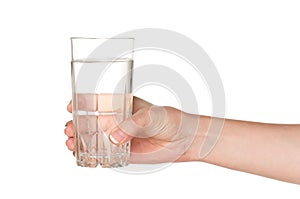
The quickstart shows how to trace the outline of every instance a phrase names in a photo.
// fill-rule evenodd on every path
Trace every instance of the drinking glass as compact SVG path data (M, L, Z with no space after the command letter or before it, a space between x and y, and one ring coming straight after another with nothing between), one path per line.
M132 109L132 75L134 38L79 38L71 38L72 50L71 72L72 82L72 92L73 120L75 133L74 138L75 142L75 155L78 166L87 167L96 167L99 165L106 168L127 166L130 155L130 142L119 145L112 144L108 138L110 133L115 129L118 124L131 115Z

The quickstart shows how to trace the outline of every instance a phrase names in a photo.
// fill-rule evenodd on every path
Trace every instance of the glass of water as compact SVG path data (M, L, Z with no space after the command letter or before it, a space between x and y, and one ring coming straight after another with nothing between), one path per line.
M75 138L75 155L78 166L89 167L96 167L99 165L103 167L118 167L127 166L130 154L130 142L119 145L115 145L110 142L108 137L111 132L118 124L131 115L132 107L132 75L134 38L78 38L71 38L72 50L71 73L72 80L73 120L75 131L74 140Z

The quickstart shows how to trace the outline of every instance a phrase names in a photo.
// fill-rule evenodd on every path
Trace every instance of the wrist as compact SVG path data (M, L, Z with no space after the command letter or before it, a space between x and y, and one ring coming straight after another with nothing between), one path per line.
M197 123L196 127L198 128L194 129L186 129L186 131L191 131L186 134L189 134L189 138L186 139L191 140L186 144L188 144L186 152L184 153L178 161L184 162L197 161L203 161L203 157L202 159L200 155L202 145L207 136L207 134L209 127L211 119L211 117L205 116L195 115L189 114L190 119L191 118L192 123Z

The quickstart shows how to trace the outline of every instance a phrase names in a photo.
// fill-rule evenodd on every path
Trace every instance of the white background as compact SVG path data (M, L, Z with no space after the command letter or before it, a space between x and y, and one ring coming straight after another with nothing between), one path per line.
M226 96L226 117L230 118L275 123L300 123L299 69L300 65L300 5L297 0L267 1L260 0L244 1L186 1L182 2L154 0L150 1L87 1L16 1L12 0L0 2L0 78L1 100L0 106L1 122L0 198L103 198L107 197L120 198L215 198L255 198L259 197L276 198L300 198L300 185L295 185L201 163L179 163L159 172L145 175L129 175L106 169L86 169L75 166L74 158L65 146L65 136L63 132L65 122L71 119L71 115L66 112L66 106L71 97L70 64L70 36L87 36L110 37L123 32L139 28L163 28L182 33L197 42L209 55L216 65L224 84ZM164 89L158 88L162 92L156 92L152 87L147 92L140 90L139 95L162 105L169 100L161 101L164 95L173 99ZM210 114L210 100L200 100L201 114Z

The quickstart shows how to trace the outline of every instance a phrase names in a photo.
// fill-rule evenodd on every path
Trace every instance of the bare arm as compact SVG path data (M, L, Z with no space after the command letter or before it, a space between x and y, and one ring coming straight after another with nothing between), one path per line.
M226 119L224 125L221 136L212 152L206 157L202 161L236 170L242 171L280 180L300 184L300 125L269 124ZM209 117L201 116L201 126L198 133L202 138L208 128L208 125L211 119Z
M134 97L134 103L133 116L120 124L123 128L113 130L110 134L110 138L114 144L119 144L131 140L131 154L130 158L132 163L157 163L173 161L202 161L236 170L242 171L259 175L288 182L300 184L300 125L270 124L233 120L226 119L219 139L212 151L204 158L200 158L200 151L201 145L205 139L212 119L211 117L187 114L173 108L167 107L163 107L151 109L152 104L141 99ZM69 137L66 143L70 150L74 151L74 130L72 122L68 122L65 129L65 134ZM200 121L195 138L192 125ZM180 120L184 114L186 125L180 126ZM72 111L71 102L68 107L68 112ZM192 139L192 144L190 145L190 139ZM190 147L187 150L186 146ZM141 128L144 126L148 128ZM191 135L191 128L193 134Z

